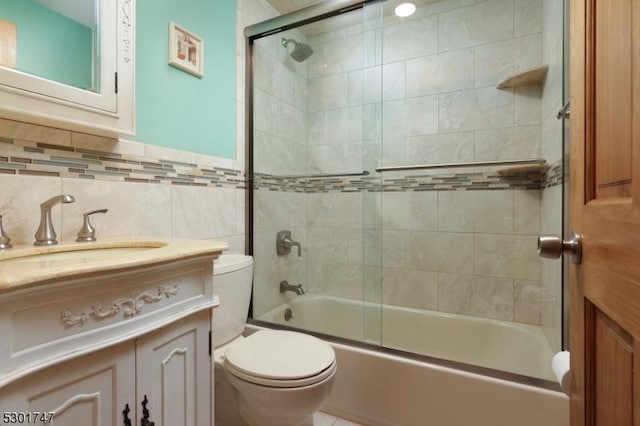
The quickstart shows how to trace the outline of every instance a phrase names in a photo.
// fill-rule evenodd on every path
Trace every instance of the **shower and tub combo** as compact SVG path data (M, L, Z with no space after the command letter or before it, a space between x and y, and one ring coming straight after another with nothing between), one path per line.
M562 234L564 169L563 154L563 121L555 118L566 96L563 77L564 4L553 0L461 2L450 0L420 2L414 14L403 18L392 14L397 2L328 1L290 13L274 0L274 17L246 28L248 147L250 252L255 260L250 331L266 328L296 329L322 337L334 346L338 367L334 387L324 410L369 425L423 425L427 415L433 425L564 425L568 418L568 403L551 370L551 357L565 346L562 271L560 262L541 261L536 252L536 238L543 233ZM534 73L536 80L519 78Z

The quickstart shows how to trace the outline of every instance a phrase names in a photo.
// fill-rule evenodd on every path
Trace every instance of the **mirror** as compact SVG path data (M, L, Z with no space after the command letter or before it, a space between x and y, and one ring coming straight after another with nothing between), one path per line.
M99 92L99 30L96 0L0 0L0 66L93 92Z

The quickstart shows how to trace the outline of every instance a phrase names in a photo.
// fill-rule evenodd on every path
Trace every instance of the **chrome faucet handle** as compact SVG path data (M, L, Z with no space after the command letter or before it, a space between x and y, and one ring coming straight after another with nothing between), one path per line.
M276 241L276 251L278 256L286 255L291 252L291 247L297 247L298 251L298 257L301 257L301 243L296 241L292 240L291 235L291 231L287 230L277 232Z
M51 210L56 204L63 203L71 203L75 202L75 198L70 195L57 195L40 204L41 212L41 218L39 226L36 232L34 245L38 246L47 245L53 245L57 244L57 236L54 229L51 217Z
M5 232L2 225L2 215L0 215L0 249L7 249L12 247L11 240L7 234Z
M90 220L90 216L97 213L106 213L109 209L99 209L83 213L83 224L79 232L78 231L76 242L92 242L96 241L95 234L95 228L91 225Z

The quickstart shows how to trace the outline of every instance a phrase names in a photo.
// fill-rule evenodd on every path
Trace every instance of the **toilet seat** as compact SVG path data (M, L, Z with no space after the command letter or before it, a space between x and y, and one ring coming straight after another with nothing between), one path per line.
M279 330L261 330L245 338L232 343L227 349L224 358L224 367L231 374L246 381L260 385L275 387L299 387L317 383L331 376L336 371L335 353L330 345L312 336L302 333Z

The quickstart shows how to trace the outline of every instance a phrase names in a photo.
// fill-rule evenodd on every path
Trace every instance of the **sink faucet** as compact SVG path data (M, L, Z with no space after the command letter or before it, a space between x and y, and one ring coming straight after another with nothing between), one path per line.
M74 197L70 195L58 195L47 200L40 205L41 211L41 217L40 224L36 233L34 245L38 246L47 245L53 245L57 244L56 236L51 217L51 210L56 204L63 203L71 203L75 201Z
M306 293L304 291L302 288L302 284L294 285L289 284L288 281L284 280L280 282L280 288L279 286L280 293L285 293L286 291L290 291L294 292L298 295L302 295Z

